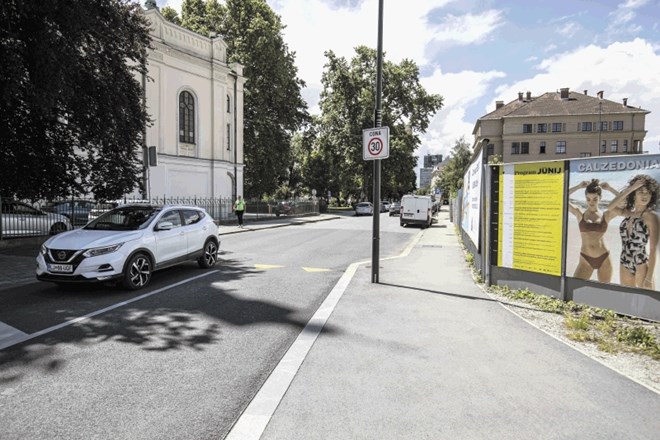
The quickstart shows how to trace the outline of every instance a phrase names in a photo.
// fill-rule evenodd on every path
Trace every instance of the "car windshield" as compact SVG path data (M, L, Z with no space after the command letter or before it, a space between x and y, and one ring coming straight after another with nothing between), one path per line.
M146 228L160 210L160 208L152 206L124 206L112 210L98 217L83 228L87 230L119 230L123 231L132 230L137 230Z

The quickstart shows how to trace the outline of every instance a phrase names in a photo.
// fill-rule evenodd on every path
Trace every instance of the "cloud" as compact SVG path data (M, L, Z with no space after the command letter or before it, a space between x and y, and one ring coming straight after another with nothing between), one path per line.
M498 10L489 10L479 14L467 14L460 16L449 14L442 22L435 26L430 26L433 31L431 44L436 45L448 46L459 45L461 46L481 43L487 40L494 30L501 26L504 22L502 12Z
M557 32L562 36L569 39L573 37L575 34L581 30L581 26L575 22L567 22L557 29Z
M627 0L626 2L618 5L616 10L609 13L610 18L610 22L607 28L607 32L611 35L624 34L637 34L641 29L640 25L632 24L631 23L636 17L635 10L647 4L649 0Z

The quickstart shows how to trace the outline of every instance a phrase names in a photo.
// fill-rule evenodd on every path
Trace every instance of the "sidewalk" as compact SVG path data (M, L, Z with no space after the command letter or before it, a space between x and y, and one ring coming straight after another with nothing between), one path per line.
M370 263L352 264L225 438L229 439L512 439L516 438L557 439L656 438L660 428L660 400L656 394L566 346L511 314L474 284L446 209L438 214L439 223L421 232L401 257L381 261L380 283L372 284Z
M37 264L35 260L42 244L49 237L41 237L37 239L22 240L18 246L4 247L0 248L0 289L20 285L36 282L35 268ZM322 214L317 216L293 217L280 217L270 220L263 220L245 223L245 227L241 229L236 225L220 225L219 230L219 236L228 234L245 233L261 229L282 227L290 225L332 220L340 217L332 214Z

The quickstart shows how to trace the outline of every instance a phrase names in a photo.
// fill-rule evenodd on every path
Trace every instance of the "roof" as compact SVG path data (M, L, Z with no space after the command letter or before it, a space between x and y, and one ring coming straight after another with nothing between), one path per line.
M478 120L492 120L507 117L529 117L552 116L563 116L601 113L605 114L650 113L650 111L622 104L622 103L591 96L581 93L569 92L568 99L562 99L559 93L548 92L540 96L529 99L517 99L482 117Z

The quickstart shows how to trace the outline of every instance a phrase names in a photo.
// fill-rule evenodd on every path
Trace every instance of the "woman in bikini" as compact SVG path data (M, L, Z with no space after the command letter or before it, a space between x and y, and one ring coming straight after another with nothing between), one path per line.
M615 190L606 182L600 183L597 178L590 181L584 181L569 189L569 195L584 188L587 208L583 211L573 203L569 203L569 210L577 219L581 237L581 246L579 262L574 274L575 278L589 280L595 270L600 282L610 283L612 276L612 265L608 249L605 245L603 237L607 229L608 223L615 215L608 210L603 213L599 207L603 189L609 191L616 196L620 193Z
M660 186L656 180L647 175L637 175L630 180L628 187L621 192L611 203L613 213L624 217L620 225L620 235L622 243L620 262L620 281L622 285L650 289L654 289L654 273L657 256L657 248L660 222L655 211Z

